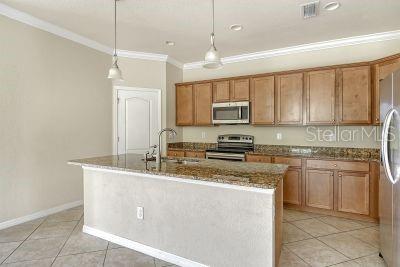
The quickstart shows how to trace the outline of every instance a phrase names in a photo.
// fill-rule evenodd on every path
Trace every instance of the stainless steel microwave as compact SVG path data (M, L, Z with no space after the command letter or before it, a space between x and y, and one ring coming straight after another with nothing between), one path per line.
M250 124L250 106L248 101L244 102L235 102L217 103L213 103L212 108L212 120L213 124Z

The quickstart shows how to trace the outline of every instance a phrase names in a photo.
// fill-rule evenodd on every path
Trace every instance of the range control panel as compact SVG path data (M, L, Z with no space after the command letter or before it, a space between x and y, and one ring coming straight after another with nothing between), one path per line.
M228 135L219 135L217 139L217 142L220 143L253 143L254 141L254 136L248 135L230 134L226 134Z

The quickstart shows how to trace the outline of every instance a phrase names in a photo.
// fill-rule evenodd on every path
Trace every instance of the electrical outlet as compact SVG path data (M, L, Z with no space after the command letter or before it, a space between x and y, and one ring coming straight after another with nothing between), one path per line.
M278 140L282 140L282 133L277 133L276 136L277 141Z
M137 219L142 220L144 219L144 208L142 207L137 207Z
M201 132L201 138L204 139L206 138L206 132Z

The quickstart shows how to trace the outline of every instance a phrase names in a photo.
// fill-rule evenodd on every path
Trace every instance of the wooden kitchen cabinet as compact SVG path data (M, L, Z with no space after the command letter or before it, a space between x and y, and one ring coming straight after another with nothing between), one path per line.
M334 206L334 172L327 170L306 170L305 185L305 206L329 210L333 210Z
M301 169L293 168L289 168L285 175L284 179L283 180L283 199L284 203L292 204L297 205L301 205L301 179L302 175L301 173Z
M370 181L368 173L354 172L338 172L338 211L354 213L358 214L369 215L370 205Z
M172 157L185 157L185 151L181 150L177 150L169 149L167 152L167 156Z
M302 112L303 84L303 73L293 73L295 74L277 75L276 78L276 119L276 123L285 125L302 124Z
M365 66L345 68L338 69L337 73L339 80L338 86L339 106L338 115L340 124L367 124L371 123L371 82L370 65Z
M230 84L229 80L224 80L226 81L219 81L213 82L213 89L212 87L213 93L213 102L217 103L218 102L229 102L230 100Z
M263 77L252 78L250 87L251 109L251 120L252 124L257 125L274 125L274 95L275 87L274 76L267 76Z
M205 152L203 151L186 151L185 153L185 157L196 158L205 158Z
M334 124L335 120L336 76L336 72L333 68L329 70L313 71L305 74L306 88L306 124Z
M246 161L249 162L255 162L266 163L270 163L272 162L272 158L271 156L259 155L251 154L247 154L246 157Z
M176 125L180 126L184 126L193 125L194 120L193 115L194 110L193 99L193 85L177 85L176 88Z
M193 86L194 96L194 125L212 125L212 94L213 96L212 89L212 83L202 83L200 84L196 84Z
M250 95L250 83L249 79L245 78L247 79L235 79L230 81L230 101L249 101Z

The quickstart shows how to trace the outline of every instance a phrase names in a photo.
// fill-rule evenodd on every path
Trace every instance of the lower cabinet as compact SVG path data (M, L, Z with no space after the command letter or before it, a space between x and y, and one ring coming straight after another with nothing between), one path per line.
M370 199L370 177L368 173L346 172L338 172L338 211L369 215L370 205L369 201Z
M185 153L185 157L196 158L205 158L205 152L203 151L186 151Z
M291 168L289 168L283 180L283 202L288 204L301 205L301 169Z
M185 151L181 150L168 150L167 155L167 156L172 157L184 157L185 155Z
M199 158L205 158L205 152L203 151L188 151L176 149L177 150L171 149L169 149L167 153L167 156L172 157L182 157Z
M306 170L305 187L305 205L309 207L320 208L322 209L333 210L334 206L334 172L327 170Z
M272 157L268 156L260 155L251 154L247 154L246 157L246 161L249 162L254 162L267 163L271 163L272 161Z

